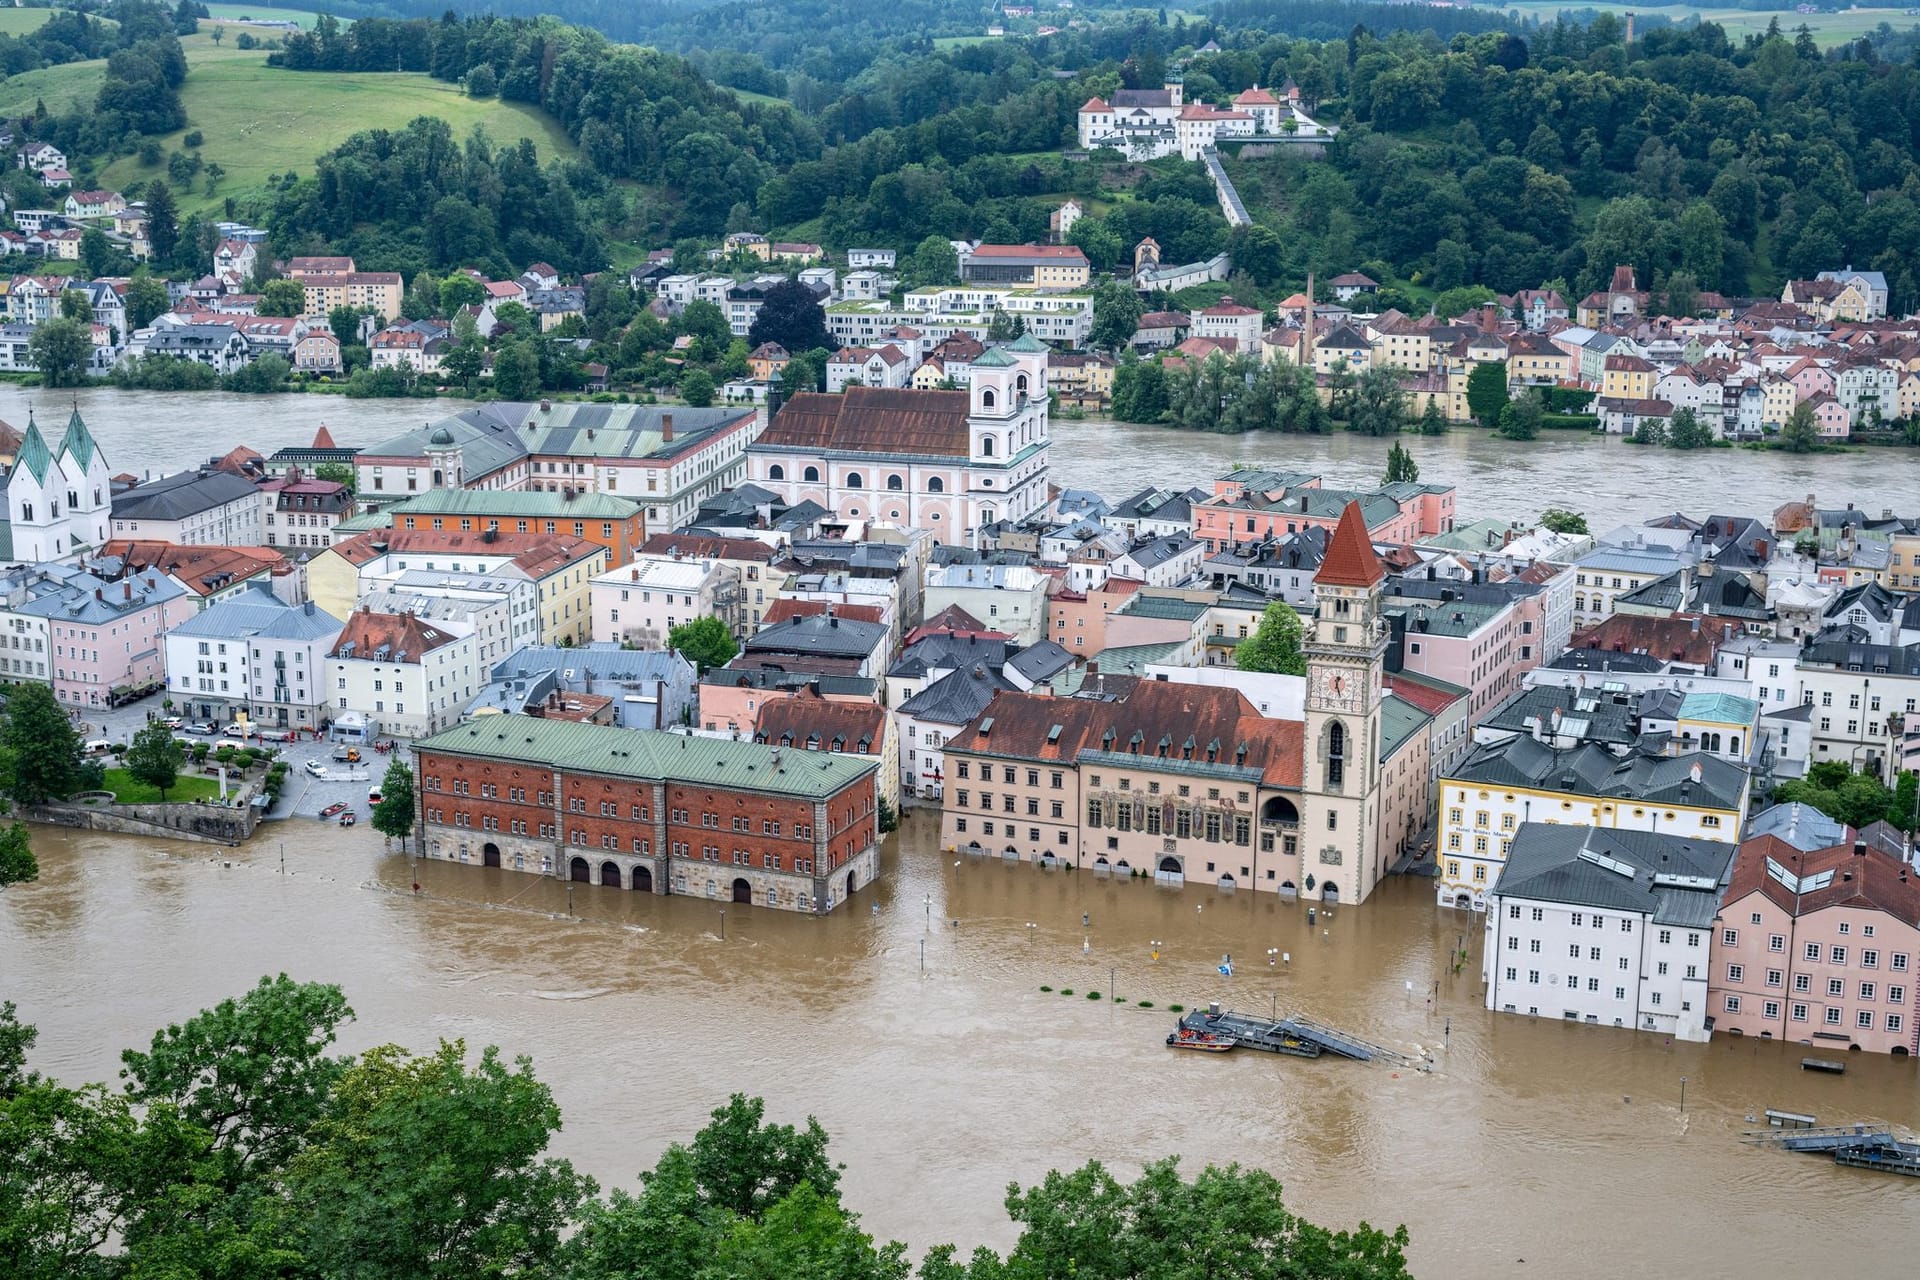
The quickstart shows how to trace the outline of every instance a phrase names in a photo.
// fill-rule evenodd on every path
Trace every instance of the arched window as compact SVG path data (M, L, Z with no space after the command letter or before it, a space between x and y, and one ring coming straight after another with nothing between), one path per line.
M784 480L784 468L779 465L774 465L769 468L768 479L777 481Z
M940 493L944 491L944 482L942 478L936 476L928 479L928 491L931 493Z
M995 392L990 388L984 388L981 394L981 403L984 408L991 408L995 406L996 402Z
M803 470L803 481L810 483L817 483L820 478L818 467L808 466Z
M996 441L992 436L983 437L982 444L982 450L983 456L994 457L996 450Z
M860 473L849 473L846 478L845 483L846 487L854 489L858 489L863 487L863 478Z
M1029 385L1028 377L1024 372L1017 376L1016 385L1017 390L1023 397L1028 393Z
M903 482L902 477L898 474L890 474L887 478L886 486L889 491L899 491L903 489Z
M1343 785L1346 738L1344 727L1339 721L1333 721L1328 727L1326 743L1325 775L1327 789L1336 789Z

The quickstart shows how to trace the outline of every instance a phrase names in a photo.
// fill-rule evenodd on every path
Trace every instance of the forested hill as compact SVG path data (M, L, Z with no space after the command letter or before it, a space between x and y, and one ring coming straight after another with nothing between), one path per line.
M314 71L413 69L548 110L580 144L581 159L543 179L575 199L543 196L539 218L508 231L520 214L491 199L488 184L412 180L396 150L442 154L441 142L368 135L321 160L319 176L276 193L273 225L288 237L359 235L407 262L442 266L495 233L510 260L537 246L563 265L599 256L608 237L645 245L743 227L846 246L857 239L909 249L925 236L1044 236L1046 212L1071 192L1090 207L1074 236L1105 266L1145 233L1185 260L1230 246L1253 286L1296 286L1306 273L1361 269L1420 298L1457 286L1590 288L1621 262L1681 304L1704 290L1743 295L1776 291L1782 279L1849 264L1886 271L1898 305L1920 302L1920 80L1909 37L1883 33L1824 53L1807 35L1781 31L1732 41L1717 25L1646 30L1628 47L1618 18L1480 33L1350 27L1333 40L1212 22L1195 28L1142 12L1051 37L891 50L841 81L755 63L795 105L734 96L676 55L624 45L550 19L367 20L288 39L276 62ZM1259 225L1230 238L1197 171L1174 160L1134 167L1109 154L1068 162L1078 104L1124 85L1154 85L1170 66L1182 68L1188 99L1224 101L1249 85L1297 82L1318 116L1343 128L1323 157L1229 161ZM1337 28L1353 10L1456 22L1455 9L1234 0L1220 11ZM448 197L461 234L443 235L434 210ZM702 16L719 22L746 9L725 5ZM812 44L832 57L833 31Z

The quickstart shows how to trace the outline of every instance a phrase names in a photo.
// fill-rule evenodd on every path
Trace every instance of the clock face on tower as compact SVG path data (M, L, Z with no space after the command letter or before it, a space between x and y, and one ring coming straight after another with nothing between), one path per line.
M1316 699L1319 705L1342 710L1359 710L1362 703L1362 682L1360 678L1344 672L1320 668L1313 673L1313 686Z

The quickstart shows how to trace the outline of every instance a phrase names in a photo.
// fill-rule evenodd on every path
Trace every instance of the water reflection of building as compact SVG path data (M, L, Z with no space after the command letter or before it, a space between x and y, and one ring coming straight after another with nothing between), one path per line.
M420 847L424 856L661 894L687 894L822 914L874 880L878 870L875 759L503 714L469 722L418 743Z
M1001 690L970 724L947 741L942 843L957 850L1181 883L1187 880L1357 902L1365 899L1432 809L1431 776L1427 765L1429 713L1384 690L1385 627L1380 610L1383 571L1355 506L1341 520L1314 586L1319 609L1305 647L1308 664L1303 718L1264 717L1240 689L1093 674L1071 696Z

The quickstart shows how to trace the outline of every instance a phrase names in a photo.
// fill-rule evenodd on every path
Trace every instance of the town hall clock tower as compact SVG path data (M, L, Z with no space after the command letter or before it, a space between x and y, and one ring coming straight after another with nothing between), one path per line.
M1380 823L1380 728L1388 631L1380 610L1384 570L1370 542L1359 504L1346 504L1313 584L1317 610L1303 647L1307 664L1301 825L1299 842L1302 893L1348 904L1363 901L1383 874L1377 837Z

